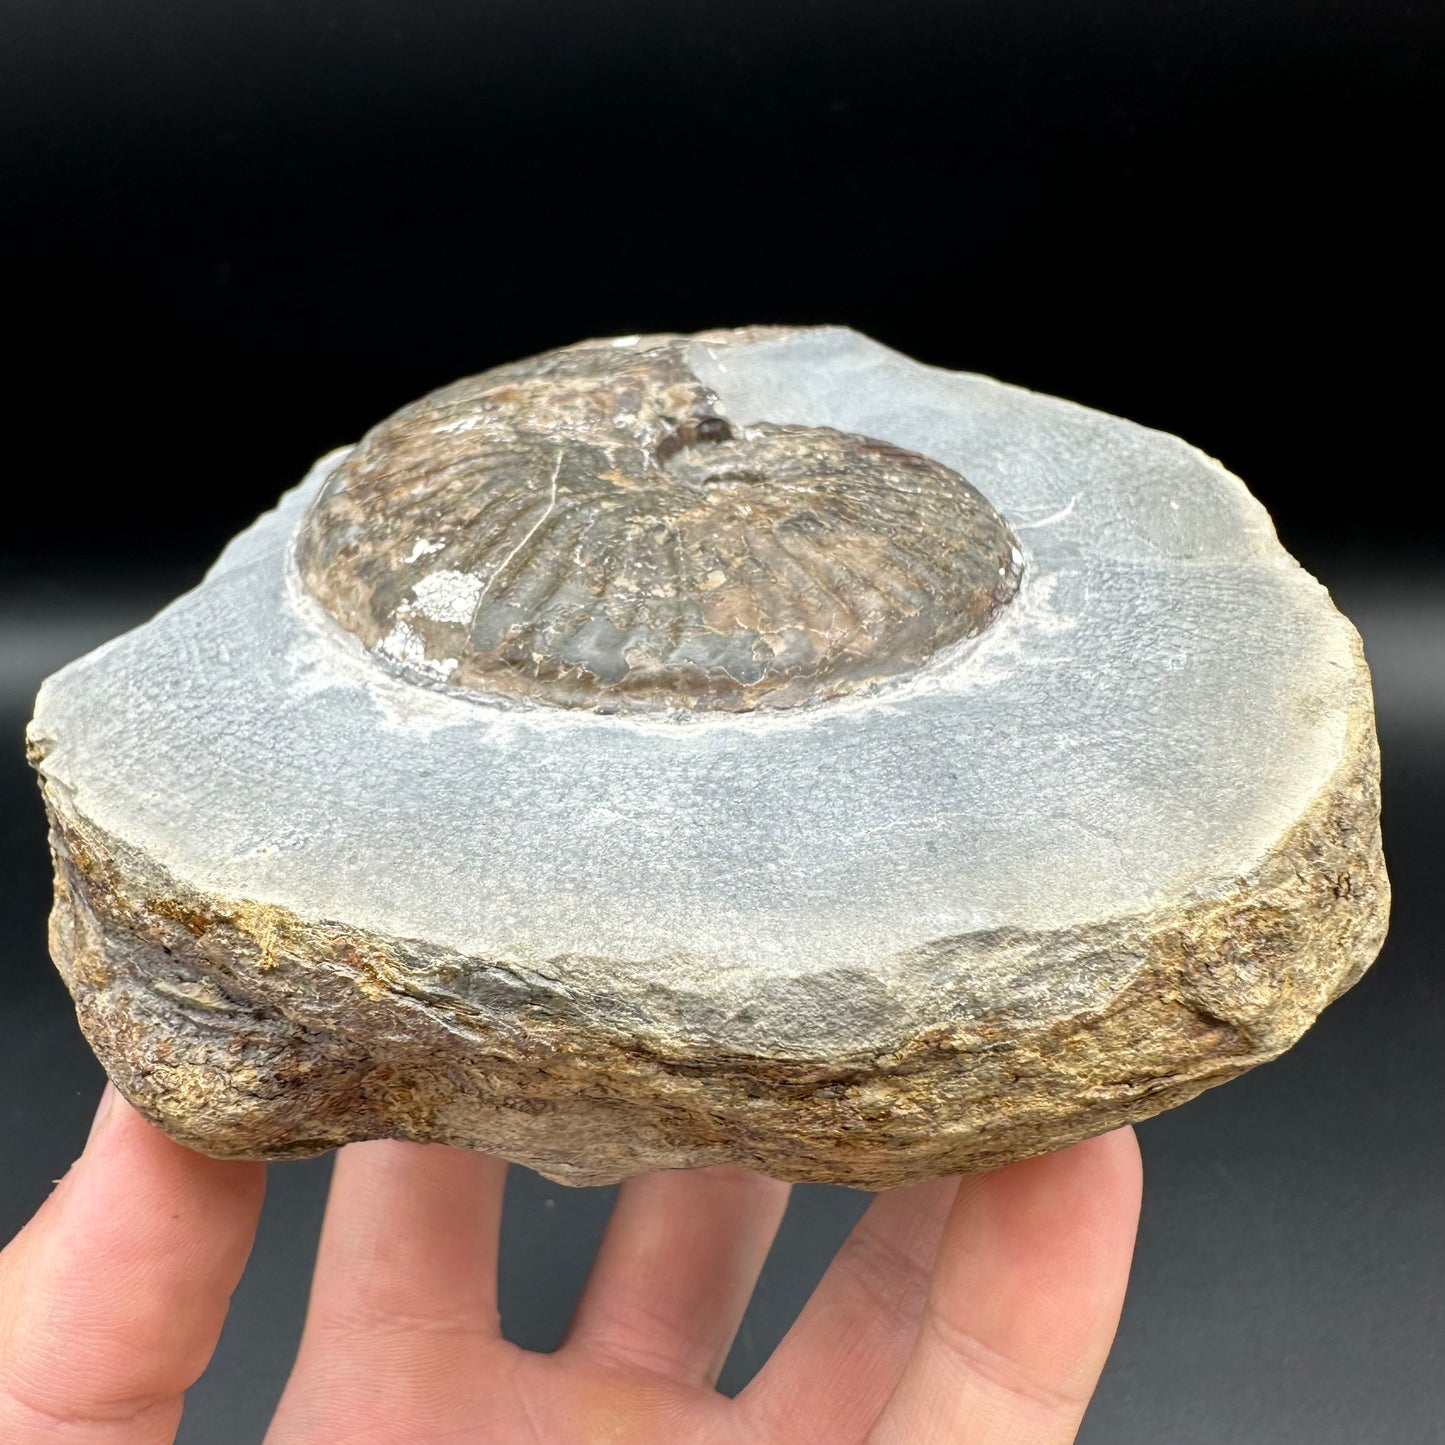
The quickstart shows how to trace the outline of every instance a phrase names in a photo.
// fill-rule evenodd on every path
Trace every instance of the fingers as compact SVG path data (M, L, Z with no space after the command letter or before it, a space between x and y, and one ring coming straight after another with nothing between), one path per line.
M108 1086L86 1150L22 1233L0 1255L0 1439L11 1445L37 1445L62 1439L72 1445L161 1445L172 1440L180 1417L183 1392L200 1376L215 1346L229 1301L250 1250L264 1189L264 1165L211 1160L175 1144L148 1123Z
M896 1392L869 1437L870 1445L1001 1444L1058 1445L1073 1441L1112 1342L1125 1292L1138 1215L1141 1169L1134 1133L1126 1129L962 1183L947 1224L917 1341Z
M737 1399L753 1424L753 1438L829 1445L863 1438L896 1385L911 1352L928 1293L939 1241L959 1187L955 1177L878 1195L846 1240L801 1314L759 1374Z
M789 1191L788 1185L732 1167L643 1175L625 1182L563 1348L565 1352L589 1354L680 1382L712 1385L721 1369L785 1209Z
M496 1304L497 1249L506 1167L502 1160L445 1146L381 1141L349 1145L337 1155L302 1342L267 1442L385 1439L390 1442L442 1440L465 1428L477 1397L479 1372L502 1347Z

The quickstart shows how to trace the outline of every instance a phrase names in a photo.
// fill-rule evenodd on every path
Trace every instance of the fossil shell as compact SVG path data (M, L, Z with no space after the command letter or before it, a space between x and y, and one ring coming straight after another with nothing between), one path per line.
M1016 592L1023 556L1007 523L961 475L915 451L826 427L733 423L687 364L688 337L660 336L580 343L458 382L411 404L374 429L336 471L309 513L297 545L301 574L312 595L376 654L422 680L547 703L601 710L744 710L821 700L911 670L946 646L978 635Z

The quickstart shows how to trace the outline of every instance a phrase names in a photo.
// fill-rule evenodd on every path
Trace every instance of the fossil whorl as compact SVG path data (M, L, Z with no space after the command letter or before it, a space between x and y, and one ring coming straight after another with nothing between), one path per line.
M303 523L296 552L308 591L372 652L419 680L544 703L601 710L745 710L823 700L913 670L941 648L981 633L1016 592L1023 558L1007 522L959 474L931 459L885 442L822 427L734 423L687 364L691 337L663 336L585 342L495 369L435 391L376 426L334 472Z

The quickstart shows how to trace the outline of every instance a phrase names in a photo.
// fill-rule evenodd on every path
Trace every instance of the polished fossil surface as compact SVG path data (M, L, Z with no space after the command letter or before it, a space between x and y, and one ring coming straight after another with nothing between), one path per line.
M979 635L1017 591L1022 554L1008 525L963 477L918 452L829 427L733 422L689 365L690 338L654 335L581 343L458 382L413 403L372 431L333 472L302 523L297 547L301 576L310 593L372 651L423 681L599 711L742 710L820 701L911 670L944 647Z
M423 661L380 646L417 595L405 558L443 533L365 540L381 567L330 596L310 545L336 540L328 499L347 496L356 450L337 451L228 548L200 588L46 682L29 736L51 817L58 876L51 942L89 1040L125 1094L176 1137L214 1154L280 1157L387 1133L490 1149L574 1183L729 1160L785 1177L881 1186L997 1164L1158 1112L1283 1051L1379 950L1388 908L1369 679L1356 632L1277 542L1269 518L1234 476L1182 441L1051 397L918 364L842 327L717 332L669 345L733 432L797 428L871 440L967 480L1021 552L1016 589L985 626L947 638L941 618L904 669L877 671L840 646L839 689L761 702L762 678L714 677L708 705L685 705L682 675L646 635L636 688L488 650L493 631L428 637ZM328 578L345 575L344 541L318 563ZM803 674L773 671L779 693Z

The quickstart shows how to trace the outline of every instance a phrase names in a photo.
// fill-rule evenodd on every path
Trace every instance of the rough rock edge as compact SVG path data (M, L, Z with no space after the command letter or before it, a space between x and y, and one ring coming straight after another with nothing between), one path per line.
M1323 1008L1358 980L1380 949L1387 926L1389 887L1380 846L1378 762L1368 671L1356 636L1354 687L1341 763L1311 805L1250 873L1157 911L1023 941L1061 956L1125 947L1144 959L1132 983L1087 1011L1035 1027L1007 1014L944 1023L901 1040L893 1051L825 1061L735 1054L691 1040L623 1033L601 1020L585 1026L527 1005L494 1017L452 994L421 991L409 978L446 975L448 959L426 945L304 919L265 903L210 897L172 878L151 858L91 824L44 769L47 740L32 733L30 758L42 775L57 878L50 946L88 1040L121 1093L172 1137L211 1156L242 1158L304 1157L353 1140L394 1135L492 1151L566 1184L607 1184L645 1170L733 1162L784 1179L883 1188L1004 1165L1161 1112L1284 1052Z

